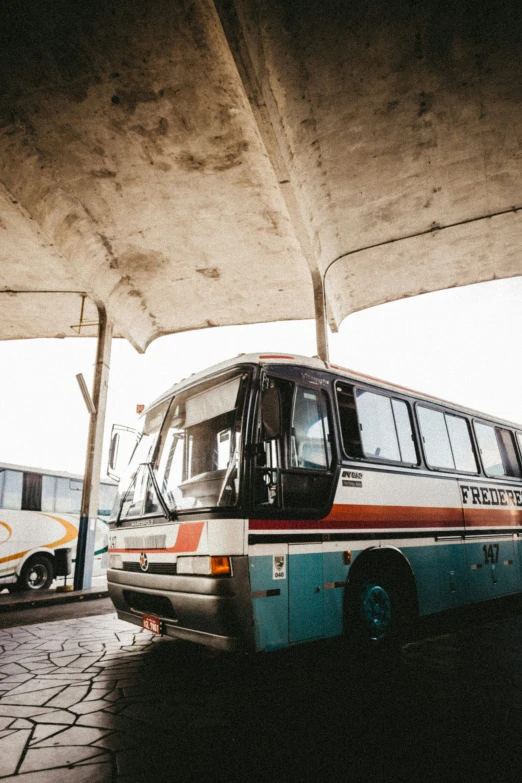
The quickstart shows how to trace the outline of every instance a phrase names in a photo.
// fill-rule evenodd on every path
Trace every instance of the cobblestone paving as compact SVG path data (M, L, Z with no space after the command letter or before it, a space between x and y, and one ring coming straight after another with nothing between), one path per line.
M28 781L89 781L93 783L112 781L114 766L124 773L127 761L126 749L136 742L135 735L140 733L140 725L133 715L136 685L135 676L144 653L154 642L151 634L117 620L114 615L0 630L0 776L21 776Z
M20 783L120 783L160 781L215 781L329 781L397 783L481 780L520 783L522 773L522 616L511 616L411 644L380 668L373 660L353 661L340 643L308 645L278 653L248 657L220 655L200 647L157 637L116 619L114 614L0 630L0 779Z

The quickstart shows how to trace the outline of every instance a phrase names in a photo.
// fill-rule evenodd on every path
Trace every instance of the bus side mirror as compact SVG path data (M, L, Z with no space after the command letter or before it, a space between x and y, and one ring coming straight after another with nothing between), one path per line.
M261 408L261 427L262 439L265 441L280 438L281 430L280 399L279 391L276 386L271 386L263 392Z
M137 435L136 430L122 425L114 424L112 428L107 469L107 475L114 480L119 481L123 471L128 462L136 443L136 439Z

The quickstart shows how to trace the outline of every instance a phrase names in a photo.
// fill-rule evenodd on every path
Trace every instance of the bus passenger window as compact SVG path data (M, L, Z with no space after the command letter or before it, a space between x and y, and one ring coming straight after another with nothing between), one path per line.
M20 510L22 506L22 496L23 472L3 469L0 472L0 508L12 510Z
M67 478L58 477L56 480L56 492L55 511L61 513L80 513L81 508L82 488L82 481L73 481ZM77 483L78 487L75 486Z
M508 430L501 428L496 428L497 439L498 439L503 462L507 476L516 477L520 477L521 475L520 468L513 440L513 434Z
M399 462L401 459L391 404L391 399L385 396L357 389L356 393L357 409L359 420L363 450L366 457L375 457Z
M22 504L22 510L39 511L41 510L42 489L42 474L24 472L23 477Z
M427 464L432 468L447 469L455 470L455 466L447 428L445 421L444 414L440 411L424 407L419 405L417 409L421 433L424 446Z
M354 392L353 387L339 384L337 387L337 397L339 416L341 434L344 451L349 457L360 458L362 454L360 436L360 432L356 414Z
M331 459L331 445L329 441L329 427L325 409L322 403L320 392L300 387L296 387L292 424L291 457L291 467L311 469L328 469Z
M42 501L41 508L42 512L56 512L56 496L57 476L45 475L42 478Z
M509 430L475 422L475 430L478 441L485 473L491 476L499 476L520 477L521 473L512 434Z
M506 473L494 427L475 422L475 428L485 474L492 476L505 476Z
M401 456L402 461L414 465L418 464L418 457L416 448L408 405L403 401L392 399L392 405Z
M464 472L477 473L478 471L477 464L471 441L468 423L464 418L445 413L445 418L448 430L456 469Z

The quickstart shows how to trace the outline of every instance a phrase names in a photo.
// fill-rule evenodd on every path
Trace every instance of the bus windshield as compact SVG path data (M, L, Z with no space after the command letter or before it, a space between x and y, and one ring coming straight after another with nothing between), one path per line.
M203 507L230 506L236 504L238 495L240 438L241 434L241 416L238 406L238 398L241 382L241 375L216 380L176 396L172 402L162 431L156 472L157 482L164 500L171 511L185 510Z
M145 513L152 513L161 507L155 495L154 488L149 486L150 475L146 465L152 460L161 425L170 401L166 401L147 412L143 419L143 425L129 463L120 480L118 488L118 492L111 515L112 519L141 516Z

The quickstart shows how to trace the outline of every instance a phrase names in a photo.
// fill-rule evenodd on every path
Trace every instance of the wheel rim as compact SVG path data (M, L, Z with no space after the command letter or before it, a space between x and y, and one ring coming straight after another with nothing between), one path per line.
M48 579L48 571L46 566L42 563L36 563L30 566L27 581L28 587L31 589L41 589Z
M378 584L372 582L366 584L361 591L361 615L364 625L371 639L377 641L385 637L389 630L391 624L392 614L392 605L390 597L385 588Z

